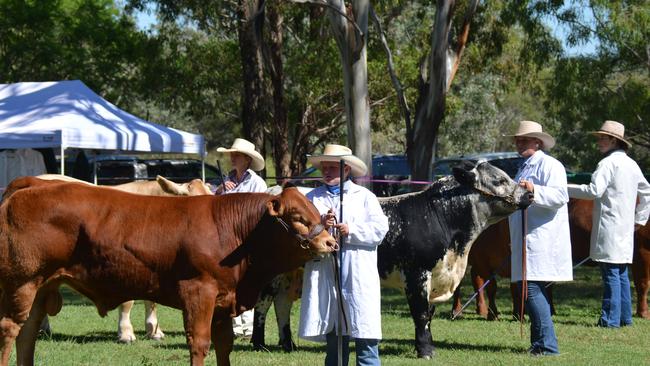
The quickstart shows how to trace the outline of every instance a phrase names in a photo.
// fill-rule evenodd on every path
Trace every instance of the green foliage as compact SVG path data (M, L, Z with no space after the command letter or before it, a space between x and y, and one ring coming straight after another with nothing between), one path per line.
M0 80L4 82L29 81L46 81L70 79L80 79L97 91L104 91L110 88L123 89L132 75L130 71L137 65L141 47L146 40L145 36L137 30L132 19L123 13L115 6L113 1L103 0L54 0L32 1L0 0Z

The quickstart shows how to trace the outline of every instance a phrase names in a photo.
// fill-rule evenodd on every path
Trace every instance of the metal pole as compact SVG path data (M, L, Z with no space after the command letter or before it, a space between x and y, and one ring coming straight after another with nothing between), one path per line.
M525 207L522 211L522 268L521 272L522 280L521 303L520 312L520 335L522 339L524 336L524 332L523 328L524 324L524 315L525 301L527 297L527 289L526 266L526 250L527 242L526 244L527 226L527 210Z
M337 356L338 366L342 366L342 357L343 337L342 333L343 325L343 305L342 292L340 288L340 280L342 277L342 267L340 264L338 267L339 275L338 273L339 281L339 298L338 325L338 333L337 346L338 358ZM343 223L343 206L344 184L344 170L345 162L341 158L339 168L339 196L340 200L339 211L339 223ZM340 256L339 264L342 262L342 250L344 239L339 230L339 245L340 247L338 255Z

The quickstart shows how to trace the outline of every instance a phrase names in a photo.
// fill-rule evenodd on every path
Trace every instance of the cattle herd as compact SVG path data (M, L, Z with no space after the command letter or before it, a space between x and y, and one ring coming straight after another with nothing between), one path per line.
M198 180L182 186L159 177L158 182L129 184L112 188L98 187L56 175L17 178L6 188L0 207L0 366L7 365L15 342L17 364L33 364L35 346L40 324L61 310L63 300L57 288L63 283L92 300L101 316L121 305L118 327L119 340L127 343L136 339L128 316L134 299L146 300L146 335L157 340L164 337L155 313L155 303L182 310L191 365L203 365L213 343L218 366L228 365L233 343L231 318L255 306L255 323L252 341L254 349L264 349L264 324L270 304L275 304L281 346L286 352L295 349L288 321L293 301L300 296L302 265L316 254L330 253L338 246L331 235L322 229L318 212L299 190L289 186L271 193L249 193L215 196ZM509 239L506 216L531 204L532 197L503 172L487 163L467 164L454 168L454 175L440 179L421 192L379 199L389 222L389 231L378 250L378 271L383 278L396 271L402 273L406 297L415 327L415 346L419 357L430 358L435 349L429 324L437 303L455 296L454 312L461 310L457 290L469 264L475 289L496 273L503 277L509 276ZM638 300L637 315L648 318L647 294L650 283L650 229L647 225L637 232L633 273ZM570 201L570 215L574 261L588 257L591 208L588 201ZM495 280L487 288L489 307L480 292L476 311L492 320L499 314L494 301Z

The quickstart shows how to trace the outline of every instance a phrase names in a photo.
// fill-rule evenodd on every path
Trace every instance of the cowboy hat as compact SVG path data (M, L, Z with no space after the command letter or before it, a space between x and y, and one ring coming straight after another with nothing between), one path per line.
M254 171L259 171L263 169L265 165L265 161L261 154L256 151L254 144L242 138L236 138L230 148L219 147L216 152L223 153L229 153L236 152L244 154L248 156L252 159L251 166L250 168Z
M351 166L351 174L356 177L365 175L367 171L367 166L362 160L352 154L352 150L347 147L341 145L331 144L327 144L324 149L322 155L308 155L308 162L312 164L312 165L320 170L322 162L340 162L340 160L344 160L346 165Z
M592 131L589 133L596 135L600 134L612 136L625 143L630 147L633 145L624 138L624 129L625 131L624 125L616 121L606 120L598 131Z
M524 121L519 121L519 125L517 131L514 135L505 135L511 137L529 137L536 138L542 141L544 149L548 149L552 148L555 144L555 139L548 134L542 131L542 127L539 123L532 121Z

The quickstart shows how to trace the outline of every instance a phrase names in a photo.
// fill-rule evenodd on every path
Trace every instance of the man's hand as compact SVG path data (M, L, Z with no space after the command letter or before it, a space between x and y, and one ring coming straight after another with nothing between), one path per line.
M328 230L332 227L336 225L336 219L334 211L330 208L327 213L321 216L321 224Z
M336 226L342 236L348 236L349 232L349 228L347 224L342 223L337 225Z
M525 189L529 192L534 193L534 184L530 181L524 180L520 180L519 185L521 187Z

